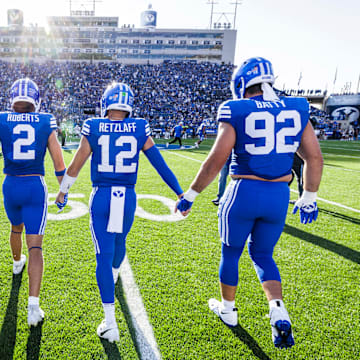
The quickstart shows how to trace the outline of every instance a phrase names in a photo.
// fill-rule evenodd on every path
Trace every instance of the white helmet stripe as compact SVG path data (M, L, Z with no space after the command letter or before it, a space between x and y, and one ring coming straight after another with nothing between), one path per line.
M265 62L265 63L267 70L267 74L271 74L271 70L270 65L268 62Z
M259 63L260 73L261 75L265 75L265 71L263 62L261 62Z
M128 99L129 95L128 92L124 92L125 96L125 98L124 103L127 104L128 103Z
M24 93L22 89L23 84L23 80L21 79L19 82L19 96L24 96Z

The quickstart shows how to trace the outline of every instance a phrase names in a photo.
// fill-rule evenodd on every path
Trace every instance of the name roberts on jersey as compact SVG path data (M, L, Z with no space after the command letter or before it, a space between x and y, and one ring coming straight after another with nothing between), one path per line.
M39 122L40 120L39 115L27 113L22 113L16 114L18 113L8 113L6 121L17 122Z
M113 132L117 133L130 132L136 132L136 124L135 122L129 123L117 122L119 123L110 123L100 122L99 125L99 132L107 132L105 133Z

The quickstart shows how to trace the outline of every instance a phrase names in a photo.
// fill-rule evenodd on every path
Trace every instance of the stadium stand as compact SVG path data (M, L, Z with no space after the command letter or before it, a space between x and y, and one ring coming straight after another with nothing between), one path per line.
M204 119L208 120L207 133L216 135L216 112L219 105L225 100L231 97L229 83L234 66L230 64L219 64L207 62L199 63L184 61L175 62L171 61L165 61L160 64L140 64L126 65L116 62L99 62L95 63L83 62L65 62L29 63L0 61L0 70L3 75L0 85L0 104L1 110L8 110L10 106L9 99L9 86L18 78L28 77L37 82L41 91L41 111L53 113L57 118L59 127L66 121L72 124L71 132L76 135L80 133L79 129L86 118L99 114L99 100L104 89L113 81L121 81L129 84L135 94L135 116L146 118L149 122L152 130L157 137L163 136L179 122L183 122L187 136L194 136L197 128ZM345 134L339 122L344 119L332 117L323 111L311 106L310 117L319 137L323 139L339 139L348 138L354 131L356 136L359 132L358 124L353 125L352 129L346 129L350 134ZM279 95L307 96L293 92L278 91Z
M124 65L116 62L108 63L101 62L93 64L82 62L50 62L43 64L31 63L27 64L19 63L11 63L0 61L0 70L3 76L0 86L0 106L3 111L9 109L9 87L15 79L26 77L33 79L39 86L42 98L41 111L53 113L59 121L72 120L75 126L80 124L91 115L99 113L99 100L106 86L113 81L121 81L129 84L135 94L135 116L147 118L152 129L160 129L163 133L167 128L171 128L181 120L188 129L196 129L203 119L208 119L209 123L208 129L216 130L216 111L221 102L231 97L229 83L234 66L227 64L179 62L168 61L158 65Z

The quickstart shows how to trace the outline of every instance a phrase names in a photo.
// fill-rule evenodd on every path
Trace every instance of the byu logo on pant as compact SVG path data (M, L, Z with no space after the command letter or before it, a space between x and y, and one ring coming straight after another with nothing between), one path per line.
M124 193L122 191L118 190L113 192L113 196L114 196L118 198L120 198L124 196Z

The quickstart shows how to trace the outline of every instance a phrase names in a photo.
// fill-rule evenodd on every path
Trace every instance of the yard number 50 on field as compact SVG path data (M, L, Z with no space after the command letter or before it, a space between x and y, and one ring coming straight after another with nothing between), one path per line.
M172 222L179 221L185 219L180 213L174 213L175 201L171 199L159 195L149 194L137 194L137 199L149 199L160 202L169 208L170 213L166 215L162 215L150 213L146 211L138 204L137 205L136 211L135 215L150 220L155 221L159 221ZM73 193L69 195L69 199L66 208L70 208L70 211L57 214L58 213L48 213L48 220L53 220L58 221L75 219L83 216L88 213L88 207L83 202L74 200L73 199L85 198L85 195L80 193ZM56 194L52 193L48 195L48 205L53 205L55 200Z

